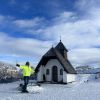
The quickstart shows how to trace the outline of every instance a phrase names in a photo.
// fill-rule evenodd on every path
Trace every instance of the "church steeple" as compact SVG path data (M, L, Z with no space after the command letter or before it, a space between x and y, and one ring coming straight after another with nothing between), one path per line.
M60 41L55 48L56 49L60 52L65 59L67 59L67 53L68 51L62 42L60 38Z
M63 49L64 50L68 52L68 51L64 45L61 40L60 41L55 48L59 50Z

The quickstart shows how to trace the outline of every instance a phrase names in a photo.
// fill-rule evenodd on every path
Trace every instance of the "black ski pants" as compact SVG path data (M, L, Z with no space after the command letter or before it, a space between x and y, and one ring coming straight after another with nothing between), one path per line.
M24 76L24 82L23 91L26 91L27 90L27 86L29 82L29 76Z

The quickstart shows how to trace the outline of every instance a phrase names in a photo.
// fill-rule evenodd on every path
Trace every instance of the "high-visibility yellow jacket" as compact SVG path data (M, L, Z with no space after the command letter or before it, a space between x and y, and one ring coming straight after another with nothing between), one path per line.
M23 72L23 76L30 76L33 72L34 74L34 70L29 66L24 65L19 67L21 68Z

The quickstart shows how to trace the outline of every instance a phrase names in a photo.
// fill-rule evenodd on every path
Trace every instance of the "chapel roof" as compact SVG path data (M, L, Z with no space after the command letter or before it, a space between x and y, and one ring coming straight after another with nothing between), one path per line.
M57 59L63 67L66 72L72 74L76 74L76 71L75 70L69 61L69 60L64 58L59 50L62 48L63 50L64 48L67 52L68 51L65 47L61 41L60 40L60 44L59 42L58 44L55 48L53 47L48 50L42 57L35 70L36 70L37 73L38 71L38 70L41 65L45 65L48 61L48 60L53 59ZM61 47L61 48L60 48L60 47Z

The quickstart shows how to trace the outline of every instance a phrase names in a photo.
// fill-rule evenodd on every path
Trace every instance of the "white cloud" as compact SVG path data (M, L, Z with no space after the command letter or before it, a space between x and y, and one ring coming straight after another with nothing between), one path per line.
M4 34L2 38L0 38L0 47L2 52L0 53L6 53L24 56L29 56L33 55L35 59L35 57L40 55L41 56L50 48L52 44L53 43L48 40L50 39L54 41L54 44L58 44L56 43L59 42L59 37L61 34L62 40L65 45L69 50L69 54L68 52L69 58L73 64L98 64L99 62L100 56L99 58L100 52L100 28L100 8L97 3L98 0L94 1L94 0L87 1L89 0L78 0L78 1L75 6L81 11L85 11L84 12L83 16L76 15L78 14L74 12L69 12L65 11L58 16L47 22L46 19L37 17L35 18L25 20L23 19L14 20L10 20L10 24L11 22L19 31L26 32L26 34L33 34L37 35L37 34L42 38L46 40L47 41L43 41L27 38L14 38L7 36ZM3 19L3 17L0 17L0 23ZM9 41L8 43L4 41ZM7 49L3 49L6 47L7 47ZM13 48L15 49L10 49Z
M69 51L68 55L69 54L68 56L72 63L72 64L77 66L78 65L89 65L87 64L92 65L96 65L96 68L100 63L100 55L99 57L100 53L100 49L98 48L87 48L81 49L83 48L77 48L79 49L74 49L70 51Z
M99 1L97 0L79 0L77 1L75 6L77 6L75 7L79 9L77 10L86 10L84 11L88 10L87 11L94 7L96 3L96 1Z
M7 35L5 34L7 33L1 33L0 31L0 35L2 35L2 37L0 37L0 55L4 55L4 56L6 55L10 57L11 56L12 57L18 57L19 59L21 58L25 59L23 58L33 58L33 62L35 60L36 62L37 58L40 59L40 58L48 49L49 48L51 47L52 42L50 41L44 41L43 43L43 41L27 38L16 38L10 37ZM10 58L8 59L11 60Z
M32 19L28 19L22 20L24 19L20 20L14 20L16 21L12 22L20 28L33 28L38 25L40 25L43 19L44 18L39 18L37 17Z
M60 33L62 37L62 40L66 46L67 48L71 49L72 53L71 51L70 54L71 52L70 57L71 55L70 59L74 62L72 63L79 64L98 64L99 62L100 56L99 58L100 52L100 48L96 48L96 47L100 47L100 14L100 9L97 5L96 7L96 3L94 3L94 0L91 0L90 4L86 7L85 5L89 3L85 0L81 9L81 10L83 9L87 10L88 13L84 13L84 16L80 18L73 12L74 13L65 12L63 13L59 16L53 19L54 23L53 22L52 26L46 27L45 29L41 29L41 31L39 32L43 33L45 39L46 38L52 38L57 41L58 41ZM81 55L81 60L80 58ZM82 57L83 55L83 59ZM74 51L75 50L77 51Z

